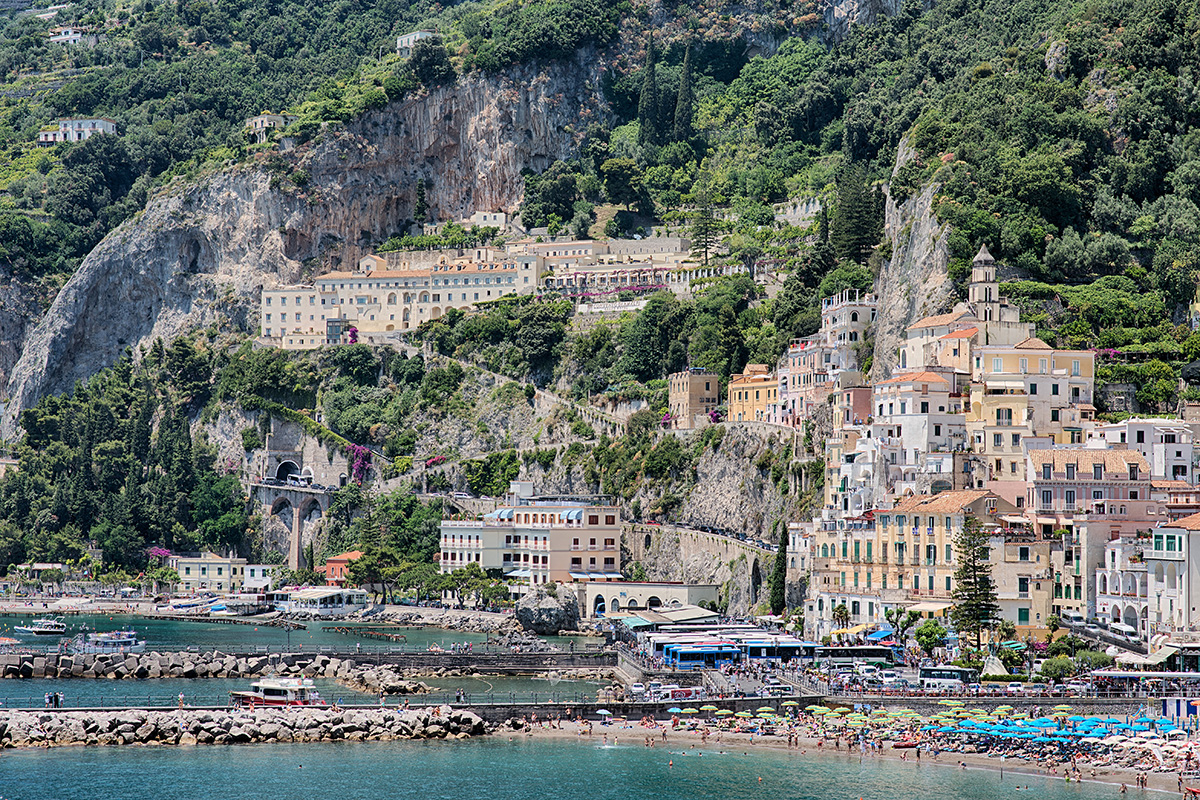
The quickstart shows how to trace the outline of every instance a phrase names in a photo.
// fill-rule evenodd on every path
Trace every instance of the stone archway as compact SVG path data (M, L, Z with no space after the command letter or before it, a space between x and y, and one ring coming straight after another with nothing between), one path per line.
M594 616L603 616L605 613L606 607L604 598L600 595L597 595L594 599L592 614Z
M651 610L659 608L663 605L660 597L651 595L647 600L646 604L646 608Z
M750 600L752 606L759 601L759 593L761 589L762 581L762 575L758 559L756 557L752 563L750 575Z

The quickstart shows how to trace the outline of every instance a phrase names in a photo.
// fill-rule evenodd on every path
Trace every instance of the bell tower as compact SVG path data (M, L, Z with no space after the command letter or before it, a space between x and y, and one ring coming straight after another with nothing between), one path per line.
M994 258L990 254L985 245L981 245L980 249L973 261L971 279L968 290L968 300L977 319L983 322L999 321L1001 305Z

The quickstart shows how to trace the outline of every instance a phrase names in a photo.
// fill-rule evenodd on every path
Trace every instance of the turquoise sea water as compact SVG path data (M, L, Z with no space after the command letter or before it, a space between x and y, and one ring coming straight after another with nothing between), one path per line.
M229 692L248 689L252 679L228 679L224 678L119 680L73 678L69 679L0 679L0 708L42 708L46 692L63 693L63 707L108 707L153 706L176 707L180 691L184 693L186 704L193 706L224 706L229 698ZM456 691L462 689L466 702L580 702L594 699L601 683L569 680L551 681L524 676L510 677L480 676L455 678L418 678L438 691L409 698L411 702L422 704L441 702L456 703ZM355 691L328 679L317 678L314 683L328 703L338 698L344 703L376 702L375 698ZM386 704L393 706L403 701L403 697L389 697Z
M1043 800L1116 800L1117 789L1098 784L1063 784L1061 779L1005 776L982 770L961 771L948 766L810 756L768 750L724 754L626 745L605 748L594 742L499 737L461 742L292 744L174 748L75 748L0 752L0 798L11 800L372 800L412 798L418 800L544 800L548 797L583 797L589 800L897 800L996 800L1010 797Z
M408 642L394 643L364 638L323 630L327 626L357 627L352 623L325 621L306 621L307 629L292 632L289 636L285 631L270 627L151 619L130 615L79 615L63 617L72 634L77 633L83 625L93 632L132 628L146 641L148 650L176 650L194 647L202 651L215 649L227 652L252 652L262 646L277 652L288 645L310 651L326 648L349 650L361 643L363 650L394 647L424 650L435 644L444 647L459 643L473 643L478 648L485 645L487 637L481 633L453 631L430 627L397 629ZM0 614L0 636L14 636L26 644L39 647L56 646L60 640L52 637L19 636L12 631L15 625L30 625L37 617ZM565 637L543 637L547 640L566 649L572 640ZM601 640L576 638L576 647L580 648Z

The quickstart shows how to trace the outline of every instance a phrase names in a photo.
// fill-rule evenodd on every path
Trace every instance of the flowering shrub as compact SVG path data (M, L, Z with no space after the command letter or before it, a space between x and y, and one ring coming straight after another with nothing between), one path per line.
M427 468L441 464L446 461L446 457L442 455L438 455L430 458L425 461L425 467Z
M371 451L367 448L363 446L355 444L348 444L347 449L352 463L351 468L352 479L360 486L363 482L371 463Z

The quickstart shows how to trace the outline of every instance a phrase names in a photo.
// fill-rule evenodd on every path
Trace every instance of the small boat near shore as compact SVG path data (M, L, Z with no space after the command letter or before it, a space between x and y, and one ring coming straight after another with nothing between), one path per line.
M73 653L88 654L139 653L144 652L146 643L137 639L136 633L131 630L85 634L78 635L68 643L67 649Z
M231 703L240 707L258 707L323 706L327 705L320 695L311 679L291 678L265 678L251 684L251 690L230 692Z
M42 618L29 625L14 626L13 631L22 635L45 636L54 636L63 637L67 635L67 626L61 617Z

